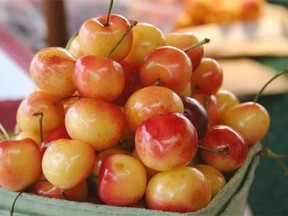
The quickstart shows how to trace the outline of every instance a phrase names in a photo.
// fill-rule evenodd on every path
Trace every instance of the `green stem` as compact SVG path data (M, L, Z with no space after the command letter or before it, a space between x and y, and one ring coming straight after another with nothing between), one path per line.
M210 42L210 39L207 38L203 39L203 40L196 43L185 49L184 52L188 52L190 50L205 44Z
M215 149L204 146L199 144L198 147L206 151L213 152L211 153L218 154L229 154L229 149L230 148L226 147L221 150L219 149Z
M115 45L112 49L108 54L108 57L110 57L115 50L124 39L129 33L133 28L135 25L136 27L137 21L133 21L133 19L130 23L130 25L126 32L125 33Z
M1 123L0 124L0 130L8 141L9 140L11 139L8 133Z
M107 26L111 25L109 23L110 15L112 10L113 4L113 0L110 0L110 3L106 18L105 23L103 25L107 27Z
M14 212L14 210L16 202L20 196L23 192L19 192L13 202L10 212L10 216L13 216Z
M40 131L39 130L40 136L40 141L42 144L43 140L43 119L44 115L43 112L36 112L38 113L34 113L33 116L39 117L39 129Z
M71 44L75 38L76 37L78 36L79 32L79 30L77 30L69 39L65 47L65 49L69 49L71 45Z
M282 70L284 71L282 71L271 78L261 89L256 95L253 101L253 102L257 102L260 97L261 96L263 92L270 83L280 76L281 76L286 73L288 73L288 67L287 67Z
M268 148L263 148L263 149L260 153L260 155L265 157L270 158L277 162L283 170L284 171L284 175L288 177L288 168L284 161L284 160L288 158L288 155L283 155L277 154L270 149Z

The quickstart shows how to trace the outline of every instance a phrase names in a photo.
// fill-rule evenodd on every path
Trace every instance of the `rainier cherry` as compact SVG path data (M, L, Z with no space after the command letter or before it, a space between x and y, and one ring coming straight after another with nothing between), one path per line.
M202 150L201 152L202 160L209 165L214 167L221 172L230 172L234 171L240 167L245 161L247 157L249 148L247 143L245 139L236 131L230 127L225 125L213 125L215 126L210 126L204 138L203 137L202 145L207 148L214 149L219 151L218 153L212 152L208 150Z
M267 133L269 129L270 125L270 116L268 112L261 104L254 102L242 102L232 107L226 111L222 117L222 123L231 127L237 131L245 138L249 145L253 145L260 141Z
M153 176L148 183L146 191L146 201L149 209L155 209L164 211L179 212L193 212L201 209L207 206L210 201L212 196L210 184L204 174L195 168L191 167L180 167L182 168L172 169L167 171L161 172Z
M182 113L170 113L152 117L140 124L136 131L135 138L135 148L140 159L146 166L155 170L163 171L188 165L193 159L197 151L198 141L197 131L191 122Z
M84 55L93 55L105 57L110 57L115 60L120 61L124 59L128 54L132 46L133 36L133 31L129 32L119 45L117 44L125 34L129 31L130 25L129 21L121 15L117 14L108 14L110 15L87 19L81 26L79 33L79 40L82 51ZM110 53L114 47L116 48L110 56Z
M171 32L166 35L165 40L165 44L167 45L174 46L181 49L186 52L186 53L189 57L192 63L193 69L194 70L198 67L201 61L204 54L204 50L203 45L198 46L193 48L186 51L186 49L199 42L198 38L192 33L190 31L189 33L185 32Z
M136 131L139 124L151 117L154 116L171 112L176 112L183 113L184 109L183 103L180 97L175 92L168 88L159 86L147 86L149 87L142 88L132 94L128 99L125 105L124 110L126 121L129 127L132 131Z
M190 80L192 75L192 65L191 61L185 52L178 48L171 46L162 46L153 50L146 56L142 62L139 67L139 78L141 82L144 86L157 85L163 86L171 89L177 93L182 92L185 88Z
M30 71L31 77L35 84L36 84L37 88L49 95L56 96L60 98L69 96L74 93L76 89L73 82L73 71L76 60L66 49L59 47L49 47L41 50L36 53L33 58L30 64Z
M96 98L100 98L104 100L111 101L115 99L120 95L124 88L125 80L125 75L122 66L117 62L109 58L92 55L87 55L79 58L76 63L74 71L74 82L77 89L81 96L86 97Z
M58 139L51 144L46 150L43 155L42 162L42 170L45 177L49 182L59 188L64 189L69 189L74 187L79 184L83 181L89 176L93 169L95 163L96 155L94 150L91 145L84 142L75 140L67 139Z
M147 176L146 171L144 167L141 162L132 156L123 154L113 154L105 159L102 164L100 169L99 180L98 188L97 189L98 195L103 202L111 205L122 206L132 206L139 202L145 193L147 181Z
M131 49L128 55L124 60L126 62L134 66L135 67L139 65L143 60L146 55L151 51L156 48L164 45L164 36L161 30L155 26L149 23L141 22L140 22L132 29L133 33L133 41Z
M63 107L56 103L55 102L55 98L40 91L35 91L26 96L22 101L18 108L16 115L16 119L18 125L22 131L33 131L39 134L39 118L33 115L36 113L43 113L42 126L42 131L44 135L51 132L64 123L64 112Z
M15 191L19 191L24 189L33 183L37 180L41 173L41 156L38 144L32 139L27 138L20 140L4 140L0 142L0 186L9 190Z
M89 143L96 150L102 150L113 147L117 144L125 128L125 120L124 115L121 109L117 106L109 102L99 99L85 98L81 98L69 107L66 113L65 120L65 124L67 131L69 135L72 139L79 140Z

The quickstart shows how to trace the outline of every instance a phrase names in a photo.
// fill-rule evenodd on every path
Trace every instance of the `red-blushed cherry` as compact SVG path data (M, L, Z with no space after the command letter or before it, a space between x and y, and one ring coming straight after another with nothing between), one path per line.
M197 131L199 141L200 140L204 137L204 136L208 128L208 116L206 111L202 104L194 98L185 96L181 96L182 101L184 105L184 114L193 124Z
M105 159L102 164L100 168L99 179L99 183L97 189L97 193L99 197L104 203L117 206L133 206L141 200L145 193L147 181L147 176L146 171L144 167L140 161L130 155L122 154L113 154Z
M29 186L28 192L31 193L41 196L58 199L69 200L74 201L83 202L87 201L88 193L88 185L86 180L80 183L74 187L66 190L61 189L55 186L48 181L47 180L42 174L41 176L30 188Z
M42 130L43 136L51 132L64 123L64 119L65 117L63 107L56 103L56 98L49 95L43 92L39 91L34 91L26 96L22 101L19 106L16 115L16 121L21 131L32 131L40 134L39 119L35 114L38 113L42 113L43 117L42 122Z
M159 115L171 112L175 112L184 113L184 106L180 96L170 89L165 87L159 86L149 86L140 89L134 92L128 99L124 107L124 111L126 122L131 130L131 131L135 132L138 126L144 121L153 116Z
M243 165L246 160L248 154L249 148L248 144L242 135L232 128L226 125L214 125L209 127L207 132L205 136L202 141L202 145L207 148L218 150L218 153L213 152L204 149L200 152L203 160L205 163L215 168L221 172L232 172L236 170Z
M174 46L181 49L186 52L186 53L189 57L192 63L193 69L194 70L198 67L204 55L204 49L203 45L198 46L194 48L190 49L186 51L186 49L199 42L199 41L195 34L191 32L171 32L165 35L165 44L167 45Z
M178 48L171 46L161 46L149 52L139 66L138 76L141 83L145 86L158 85L163 86L169 88L177 93L182 92L186 87L191 78L192 74L192 65L191 61L185 52Z
M56 140L64 138L66 139L70 139L70 137L68 133L64 124L57 128L52 132L49 134L44 138L42 143L40 143L40 150L42 155L43 155L45 151L49 146L52 143Z
M123 90L125 85L125 74L121 64L109 58L92 55L86 55L77 59L75 66L73 75L74 79L74 83L78 92L82 97L99 98L107 101L111 101L119 97Z
M30 64L30 69L29 69L31 77L37 88L49 95L51 95L60 98L69 96L73 94L76 90L73 80L73 71L75 64L76 60L65 48L59 47L48 47L40 50L35 54Z
M6 189L13 191L19 191L23 190L27 187L34 183L39 177L41 173L41 155L38 144L33 140L29 138L27 138L20 140L6 140L0 141L0 186Z
M165 114L151 117L139 125L135 134L135 148L140 159L147 167L159 171L163 171L188 165L193 159L196 154L198 146L198 138L196 129L189 119L182 114L173 112Z
M196 93L200 93L208 95L213 94L214 94L221 88L223 81L223 70L221 64L216 60L212 58L207 57L203 57L199 66L194 70L191 79L190 83L191 81L192 94Z
M129 33L130 23L124 16L117 14L110 14L106 16L102 16L88 19L83 22L79 30L79 41L82 52L85 55L93 55L112 58L113 60L120 61L124 59L128 54L132 46L133 40L133 33L131 30ZM128 33L122 41L120 40L128 31ZM116 48L111 54L111 52L116 46Z

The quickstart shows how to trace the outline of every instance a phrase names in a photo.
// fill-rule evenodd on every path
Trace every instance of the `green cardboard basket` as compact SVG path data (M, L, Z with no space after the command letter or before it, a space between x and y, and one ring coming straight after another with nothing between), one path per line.
M228 181L226 185L211 201L208 206L196 212L190 213L176 213L145 209L141 208L121 207L97 204L85 203L48 198L26 193L22 193L15 204L14 212L13 216L79 216L111 216L115 215L132 216L146 216L150 215L157 216L188 216L211 215L243 215L245 208L250 187L252 183L256 169L260 160L260 156L257 154L261 148L260 143L251 147L247 160L241 168L236 171L232 178ZM12 204L18 194L17 192L13 192L0 188L0 216L10 216L10 212Z

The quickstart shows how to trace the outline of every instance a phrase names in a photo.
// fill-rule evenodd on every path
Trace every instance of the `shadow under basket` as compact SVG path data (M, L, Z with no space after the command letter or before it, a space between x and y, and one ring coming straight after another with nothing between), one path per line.
M245 207L247 203L247 199L252 182L254 178L255 171L260 161L260 157L258 153L262 146L258 143L250 148L248 158L241 168L239 168L227 183L225 187L211 200L208 206L196 212L188 213L177 213L145 209L141 208L123 207L119 207L106 205L85 203L48 198L26 193L22 193L16 201L13 215L16 216L25 215L34 216L38 215L45 216L81 216L93 216L97 215L110 216L117 215L130 216L175 216L179 215L184 216L215 215L244 215ZM13 192L0 188L0 216L9 216L12 204L18 194L17 192Z

